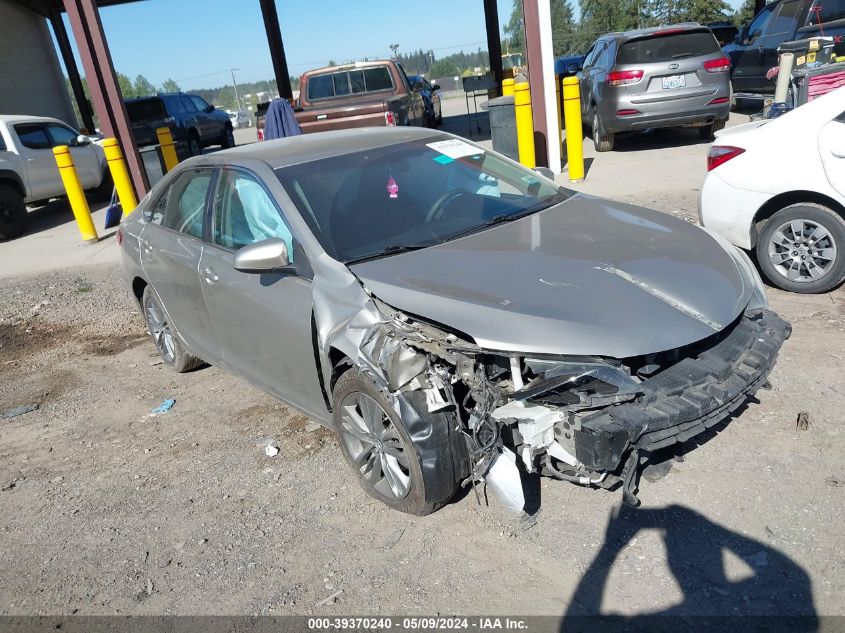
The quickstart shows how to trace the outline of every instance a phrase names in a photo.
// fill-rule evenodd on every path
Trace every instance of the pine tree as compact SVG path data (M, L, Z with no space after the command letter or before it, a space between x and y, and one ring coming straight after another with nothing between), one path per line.
M510 18L504 26L504 33L506 37L506 52L516 53L520 53L524 51L524 26L523 17L522 0L513 0L513 6Z
M139 74L136 78L134 84L134 89L136 96L147 96L155 94L156 92L155 86L142 75Z
M180 92L181 90L178 84L172 79L168 78L162 85L162 92Z
M746 0L734 14L733 18L735 26L740 26L749 25L755 16L755 12L756 4L755 0Z

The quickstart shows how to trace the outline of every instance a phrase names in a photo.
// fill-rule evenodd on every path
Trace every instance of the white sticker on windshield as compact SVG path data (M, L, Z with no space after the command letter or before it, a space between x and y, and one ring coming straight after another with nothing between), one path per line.
M480 149L458 139L449 139L451 140L440 141L427 144L428 147L450 158L455 159L467 156L483 154L484 150Z

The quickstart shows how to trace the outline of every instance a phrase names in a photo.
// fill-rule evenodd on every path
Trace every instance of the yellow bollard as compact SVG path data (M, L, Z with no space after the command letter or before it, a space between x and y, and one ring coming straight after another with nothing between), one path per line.
M165 166L166 173L170 171L178 165L178 159L171 131L168 127L158 127L156 131L157 136Z
M514 96L514 89L515 79L511 78L507 78L502 81L502 96Z
M94 242L99 239L86 198L74 166L73 159L68 146L62 145L53 148L54 155L65 190L83 240L87 242Z
M578 182L584 180L583 137L579 80L573 76L564 78L562 82L564 121L565 119L567 159L570 182Z
M519 162L530 169L536 167L536 157L535 152L533 122L529 86L528 82L515 83L514 90L515 120L518 145Z
M104 150L105 154L122 210L122 215L125 217L134 210L137 205L137 201L122 154L118 141L114 138L106 138L101 144Z

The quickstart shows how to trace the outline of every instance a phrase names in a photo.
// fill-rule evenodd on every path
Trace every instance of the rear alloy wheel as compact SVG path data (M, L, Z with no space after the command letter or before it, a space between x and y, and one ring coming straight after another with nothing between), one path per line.
M593 108L592 129L592 135L596 152L605 152L612 151L614 144L615 134L605 131L596 107Z
M161 358L162 362L178 373L182 373L195 369L203 364L202 360L186 352L170 323L169 319L162 306L160 299L151 286L147 286L144 291L142 299L143 315L150 334Z
M757 241L756 252L761 269L770 282L785 290L800 293L821 293L833 289L845 279L845 219L829 208L815 204L805 203L790 206L774 214L767 222Z
M397 394L397 404L403 412L402 418L371 379L357 369L349 369L338 379L333 392L333 423L342 453L364 489L369 495L400 511L421 516L437 510L453 496L462 477L462 458L465 454L465 444L450 415L443 413L428 413L424 397L414 400L414 394Z
M23 198L15 188L9 185L4 184L0 184L0 240L9 240L19 236L23 233L26 225L27 215L27 211Z

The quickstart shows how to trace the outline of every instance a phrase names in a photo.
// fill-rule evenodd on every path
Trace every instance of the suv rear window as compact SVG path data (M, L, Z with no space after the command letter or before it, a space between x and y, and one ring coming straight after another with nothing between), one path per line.
M389 90L393 89L393 83L388 68L383 66L337 72L311 76L307 79L308 93L308 100L312 101L351 94Z
M154 120L165 118L167 115L164 104L161 99L156 98L152 99L146 99L128 102L126 104L127 113L130 120L134 122Z
M709 31L690 31L668 35L660 35L632 40L620 46L617 56L617 64L624 65L674 61L686 58L716 54L721 50L714 35Z

